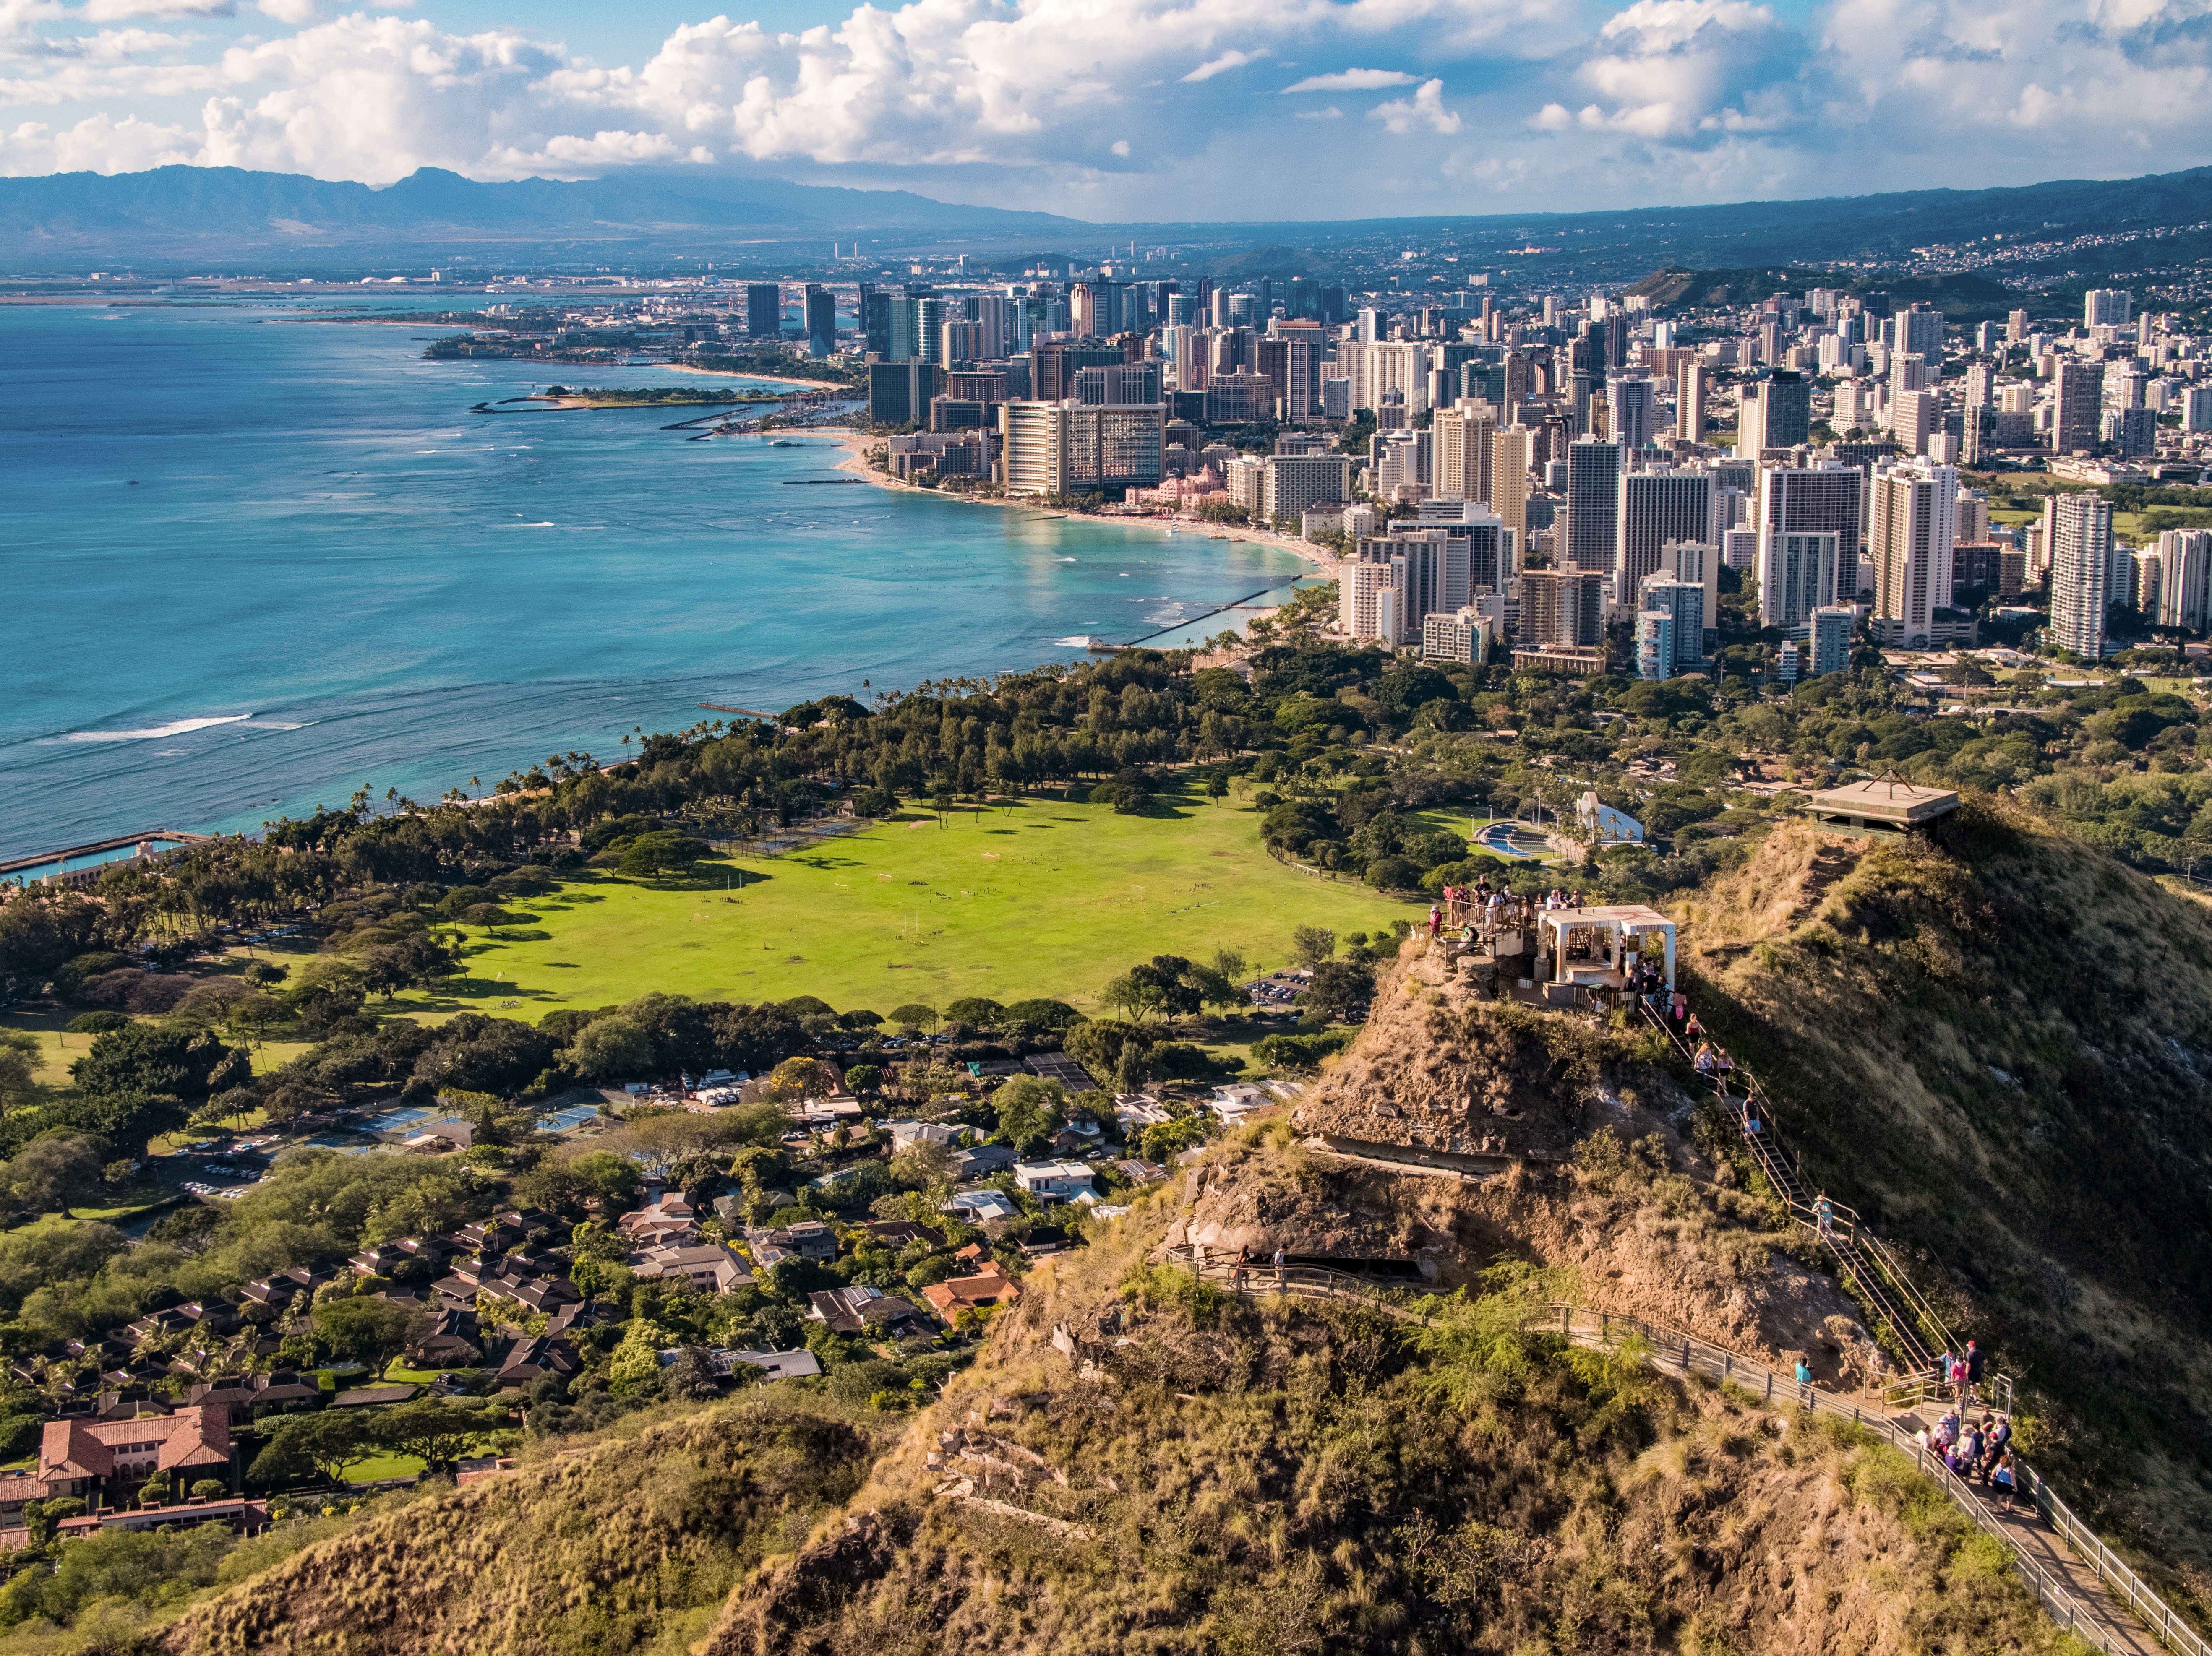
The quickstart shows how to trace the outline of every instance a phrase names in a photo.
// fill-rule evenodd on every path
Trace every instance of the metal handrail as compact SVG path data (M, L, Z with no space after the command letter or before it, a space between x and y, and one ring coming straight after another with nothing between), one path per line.
M1971 1486L1885 1413L1779 1374L1757 1361L1662 1324L1631 1315L1580 1309L1565 1301L1552 1301L1542 1316L1523 1325L1531 1332L1557 1328L1563 1338L1608 1347L1617 1325L1644 1337L1656 1360L1725 1384L1763 1385L1763 1400L1771 1401L1778 1386L1809 1410L1844 1416L1913 1456L1917 1469L1933 1478L1978 1527L2002 1543L2054 1621L2111 1656L2126 1656L2129 1647L2116 1641L2063 1582L2026 1550L1973 1493ZM2017 1489L2074 1554L2112 1588L2151 1634L2181 1656L2212 1656L2212 1647L2103 1542L2015 1452ZM1261 1262L1245 1267L1256 1286L1358 1298L1408 1321L1429 1322L1425 1313L1380 1299L1376 1281L1328 1267ZM1201 1262L1194 1245L1160 1248L1156 1258L1188 1265L1200 1279L1232 1280L1234 1262Z
M2100 1650L2118 1655L2130 1648L2112 1637L2091 1607L2084 1606L2062 1580L2027 1552L1975 1495L1970 1484L1887 1416L1776 1373L1764 1365L1662 1325L1632 1316L1583 1312L1578 1328L1576 1307L1556 1301L1549 1309L1565 1338L1610 1346L1616 1325L1644 1337L1655 1360L1724 1384L1745 1384L1771 1402L1778 1387L1809 1410L1844 1416L1912 1456L1917 1468L1936 1481L1947 1495L1980 1529L2000 1540L2054 1621ZM2212 1648L2094 1537L2015 1455L2014 1466L2024 1494L2077 1556L2119 1591L2130 1609L2154 1635L2185 1656L2212 1656ZM1550 1327L1549 1319L1528 1325L1533 1332Z

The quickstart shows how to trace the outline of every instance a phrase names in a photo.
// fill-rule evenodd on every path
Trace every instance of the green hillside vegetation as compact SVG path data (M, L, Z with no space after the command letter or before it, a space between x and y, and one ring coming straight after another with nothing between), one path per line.
M175 1656L347 1656L369 1649L672 1653L1024 1651L1517 1651L1651 1647L1705 1651L1820 1647L2069 1651L1989 1542L1976 1537L1902 1458L1841 1424L1800 1422L1744 1395L1656 1376L1632 1346L1608 1357L1522 1330L1553 1283L1518 1265L1490 1272L1483 1293L1425 1302L1413 1319L1360 1304L1231 1299L1176 1271L1144 1264L1175 1204L1152 1198L1083 1253L1040 1271L975 1367L894 1440L790 1385L608 1442L540 1447L517 1474L366 1519L193 1606L142 1647ZM1120 1347L1085 1332L1082 1374L1048 1344L1053 1328L1127 1330Z
M2203 1078L2212 1058L2212 915L2021 809L1977 800L1954 853L1829 838L1798 824L1776 830L1744 868L1685 900L1695 1006L1773 1090L1780 1125L1804 1150L1808 1174L1922 1261L1961 1333L1976 1335L2030 1391L2035 1458L2078 1507L2150 1566L2166 1592L2212 1616L2212 1128Z
M160 1635L158 1648L172 1656L219 1656L281 1650L291 1656L351 1656L368 1650L591 1656L611 1651L678 1656L703 1634L730 1591L767 1557L793 1552L861 1481L882 1433L826 1398L758 1392L727 1404L536 1453L517 1471L361 1518L335 1538L314 1542L198 1604ZM259 1564L250 1542L228 1563Z

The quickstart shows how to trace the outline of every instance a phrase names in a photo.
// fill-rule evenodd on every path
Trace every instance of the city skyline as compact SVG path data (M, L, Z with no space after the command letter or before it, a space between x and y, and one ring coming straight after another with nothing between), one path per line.
M1242 0L1200 10L1159 0L1109 9L1086 0L917 2L890 10L786 3L710 16L669 5L626 9L618 19L566 4L520 10L479 0L324 11L311 0L28 0L0 10L0 173L134 171L163 164L229 165L386 184L427 165L477 178L754 177L911 190L945 201L1038 209L1100 221L1345 218L1771 199L2128 174L2212 160L2192 100L2205 57L2175 4L2153 3L2121 18L2083 5L1972 11L1949 0L1756 5L1746 0L1650 0L1559 11L1517 0L1369 0L1262 8Z

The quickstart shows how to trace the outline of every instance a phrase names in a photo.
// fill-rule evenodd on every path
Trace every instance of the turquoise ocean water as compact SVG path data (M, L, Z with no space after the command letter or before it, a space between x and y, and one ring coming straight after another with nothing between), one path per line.
M1190 533L1063 520L855 484L808 485L842 458L827 439L690 440L662 427L702 409L478 415L470 406L542 387L549 373L599 384L671 384L684 377L645 366L616 371L422 361L428 328L306 324L307 309L235 304L173 308L0 306L0 577L8 610L0 660L0 855L25 854L153 828L237 830L343 799L363 784L425 798L574 747L618 758L623 732L689 725L703 701L775 711L811 697L1082 658L1067 637L1136 638L1291 577L1305 567L1284 552Z

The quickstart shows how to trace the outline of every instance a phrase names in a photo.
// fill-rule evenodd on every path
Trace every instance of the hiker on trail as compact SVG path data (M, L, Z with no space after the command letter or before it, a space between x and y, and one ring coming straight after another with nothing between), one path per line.
M1432 941L1438 936L1443 921L1443 912L1438 907L1432 905L1429 913L1429 930Z
M1813 1374L1805 1358L1802 1356L1796 1360L1795 1371L1796 1382L1800 1389L1801 1401L1806 1407L1811 1408L1813 1401Z
M1823 1192L1816 1200L1814 1209L1817 1233L1821 1238L1832 1240L1834 1213L1833 1204Z
M1693 1065L1700 1074L1711 1077L1717 1071L1717 1061L1710 1045L1700 1044L1693 1056Z
M1954 1398L1962 1407L1970 1401L1968 1374L1969 1365L1965 1356L1956 1356L1952 1360L1949 1371L1949 1379Z
M1761 1124L1755 1099L1747 1098L1745 1104L1744 1115L1744 1131L1747 1137L1755 1139L1761 1131Z
M1987 1451L1994 1461L2008 1449L2012 1431L2008 1418L1998 1414L1986 1434Z
M1970 1473L1980 1465L1984 1450L1984 1439L1980 1429L1976 1425L1968 1422L1960 1440L1960 1454L1966 1470L1961 1476Z
M1686 995L1677 992L1672 997L1669 1015L1679 1030L1689 1016Z
M1701 1024L1696 1015L1692 1012L1688 1017L1685 1025L1683 1033L1686 1040L1698 1040L1703 1038L1705 1032Z
M1969 1338L1965 1353L1966 1381L1971 1393L1977 1395L1985 1359L1985 1354L1978 1346L1977 1341Z
M1989 1477L1990 1485L2002 1496L2004 1512L2012 1513L2018 1491L2018 1476L2012 1453L2008 1449L1998 1455Z
M1718 1073L1724 1087L1727 1076L1732 1074L1735 1065L1724 1048L1715 1048Z
M1240 1247L1232 1275L1232 1290L1238 1293L1244 1291L1249 1281L1249 1268L1250 1261L1250 1251L1248 1246Z
M1285 1249L1279 1243L1273 1257L1279 1291L1285 1286L1285 1279L1286 1253Z
M1947 1449L1956 1443L1960 1435L1960 1416L1955 1408L1946 1412L1938 1421L1936 1429L1937 1435Z

